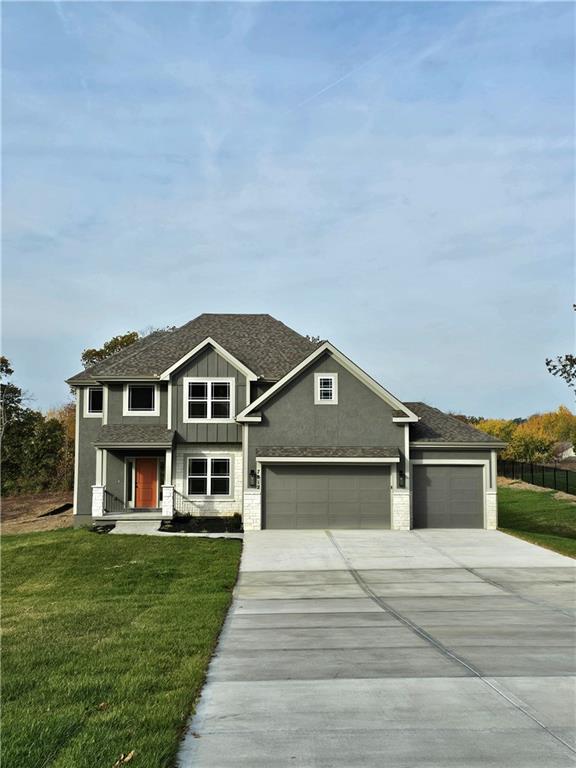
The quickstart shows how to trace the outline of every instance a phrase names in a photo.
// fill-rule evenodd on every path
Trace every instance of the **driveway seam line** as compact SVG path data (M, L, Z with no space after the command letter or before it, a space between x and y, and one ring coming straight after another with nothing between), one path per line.
M458 655L448 650L444 645L431 635L391 606L380 596L373 592L369 585L365 583L358 571L353 567L330 530L324 530L327 536L340 555L346 566L360 587L379 607L388 612L412 631L424 639L443 655L468 669L480 681L539 726L554 739L563 745L576 755L576 749L563 739L552 731L534 715L488 680L476 667Z
M572 619L574 618L574 614L568 610L558 607L546 602L540 601L518 594L507 587L496 581L486 577L479 573L475 569L465 565L448 553L445 552L431 542L424 539L419 535L417 530L412 531L418 539L429 546L443 556L448 558L459 567L465 570L485 582L502 590L508 595L513 596L527 603L558 612Z

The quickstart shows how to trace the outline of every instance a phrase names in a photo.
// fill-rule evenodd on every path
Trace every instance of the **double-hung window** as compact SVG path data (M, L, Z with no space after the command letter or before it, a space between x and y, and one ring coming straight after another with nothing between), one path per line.
M316 373L314 385L315 389L314 394L314 401L316 405L329 404L338 404L338 378L337 374L331 373Z
M188 496L229 496L231 485L231 459L227 457L210 458L206 457L188 457Z
M185 422L208 421L231 421L234 417L234 379L225 378L213 379L187 378L184 383L184 418Z

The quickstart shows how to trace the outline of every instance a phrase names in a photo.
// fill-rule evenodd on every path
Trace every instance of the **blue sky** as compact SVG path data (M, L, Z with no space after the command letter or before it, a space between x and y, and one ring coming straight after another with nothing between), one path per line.
M183 323L202 312L269 312L299 331L328 338L403 400L424 400L445 409L488 416L514 417L573 403L568 389L545 371L544 357L573 349L574 229L573 137L574 133L574 7L568 3L176 3L4 3L4 185L3 348L16 367L16 380L35 396L37 407L50 407L68 396L63 379L78 370L80 351L122 331Z

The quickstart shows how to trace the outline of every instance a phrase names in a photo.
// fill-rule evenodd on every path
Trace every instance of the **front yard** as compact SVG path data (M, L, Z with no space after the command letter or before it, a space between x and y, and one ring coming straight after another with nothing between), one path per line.
M59 531L4 537L2 548L3 601L2 766L17 768L112 768L121 756L134 752L132 759L117 764L138 768L159 768L173 764L181 733L198 694L229 603L238 568L241 546L239 541L101 535L79 530Z
M571 557L576 557L576 504L571 501L554 498L554 491L520 489L509 486L498 488L499 510L499 528L505 532Z

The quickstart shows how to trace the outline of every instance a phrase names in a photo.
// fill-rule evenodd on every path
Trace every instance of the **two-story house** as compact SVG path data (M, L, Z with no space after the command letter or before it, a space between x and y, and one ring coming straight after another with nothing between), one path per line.
M155 333L67 380L77 395L76 456L74 508L77 525L128 519L170 519L175 513L208 516L241 514L245 530L304 528L496 528L496 457L503 444L453 417L422 403L401 402L328 341L312 342L269 315L203 314L176 330Z

